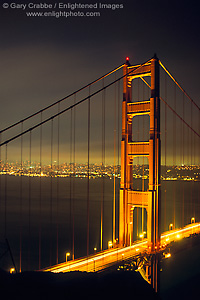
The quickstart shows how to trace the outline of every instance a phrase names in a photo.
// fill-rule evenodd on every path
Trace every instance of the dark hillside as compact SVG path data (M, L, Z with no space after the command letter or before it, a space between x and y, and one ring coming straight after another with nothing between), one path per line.
M19 274L9 274L1 271L0 278L1 276L1 295L5 295L6 299L50 299L98 299L127 299L127 297L134 299L159 299L148 283L144 281L138 273L134 272L119 272L115 271L111 273L103 274L75 272L60 274L37 272L26 272Z

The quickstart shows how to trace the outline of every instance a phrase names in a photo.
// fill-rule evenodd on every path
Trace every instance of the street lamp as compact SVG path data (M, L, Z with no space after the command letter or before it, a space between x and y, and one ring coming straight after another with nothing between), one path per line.
M140 238L144 238L144 237L146 234L145 230L144 232L139 235Z
M193 216L191 219L191 223L195 223L195 218Z
M172 230L173 229L173 225L172 222L169 226L169 230Z
M68 256L70 256L70 253L68 251L66 254L66 263L68 259Z
M112 241L108 241L108 247L109 249L112 248L113 245Z
M13 274L15 272L15 268L11 268L10 270L10 274Z
M165 258L170 258L171 257L171 253L163 253Z

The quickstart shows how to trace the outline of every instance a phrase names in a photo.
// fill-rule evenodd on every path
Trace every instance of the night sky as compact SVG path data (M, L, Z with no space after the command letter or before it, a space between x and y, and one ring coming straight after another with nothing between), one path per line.
M17 4L23 4L23 0L14 2L9 0L5 2L1 0L0 17L0 42L0 80L1 84L0 95L1 106L0 115L2 128L15 122L65 96L125 62L126 57L129 56L131 64L136 64L144 62L152 57L156 52L158 57L170 71L193 99L199 104L199 63L200 43L199 34L200 26L198 1L153 1L140 0L106 1L106 4L121 4L121 8L111 9L113 8L99 9L99 2L87 0L75 3L90 4L98 4L98 9L82 9L72 10L81 12L94 11L100 12L101 16L91 17L27 17L26 12L53 11L55 9L28 9L28 3L45 3L54 7L56 1L24 1L27 5L26 9L16 8ZM70 10L57 8L56 11L68 11ZM66 4L76 2L61 2Z

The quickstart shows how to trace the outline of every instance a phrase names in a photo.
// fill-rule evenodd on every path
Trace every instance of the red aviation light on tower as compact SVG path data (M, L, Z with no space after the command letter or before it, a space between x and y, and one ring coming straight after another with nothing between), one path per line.
M128 65L130 65L129 61L129 57L126 57L126 65L130 66Z

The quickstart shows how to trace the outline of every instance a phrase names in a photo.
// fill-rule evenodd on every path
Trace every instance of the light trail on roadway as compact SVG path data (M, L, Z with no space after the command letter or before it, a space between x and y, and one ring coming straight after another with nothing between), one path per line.
M94 272L102 270L119 262L119 263L128 259L133 258L142 254L148 251L148 243L147 239L143 239L142 241L138 241L134 242L131 246L120 248L114 248L102 251L87 257L77 259L58 264L48 268L44 269L40 271L50 271L56 273L62 272L79 271ZM171 230L166 232L161 235L161 249L163 249L170 243L179 239L188 237L194 234L199 234L200 230L200 223L192 223L182 228L178 229Z

